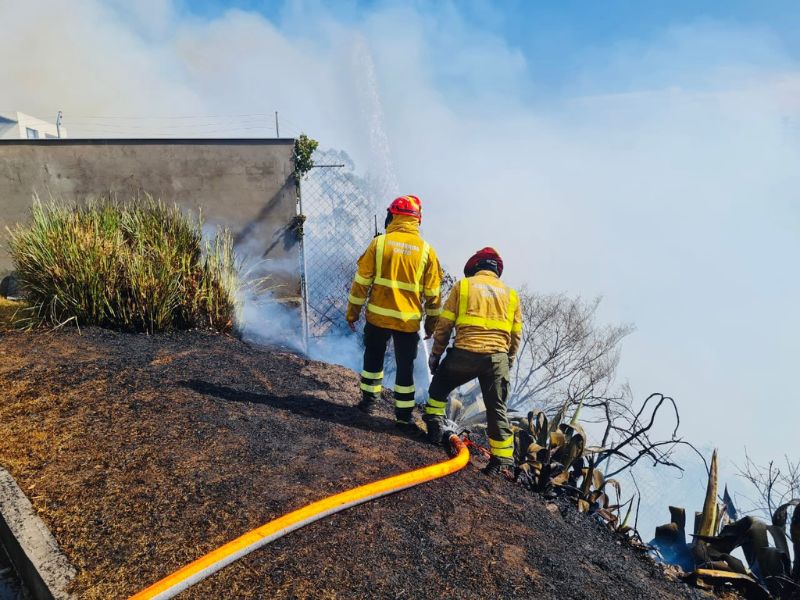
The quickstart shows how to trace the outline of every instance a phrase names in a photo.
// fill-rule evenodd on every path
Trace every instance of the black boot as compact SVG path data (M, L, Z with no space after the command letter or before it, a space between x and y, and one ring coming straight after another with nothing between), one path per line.
M396 419L395 424L396 428L406 436L413 439L422 441L426 439L426 433L411 419L407 420L403 419Z
M427 414L423 416L423 420L427 428L427 438L429 442L435 445L441 445L443 440L444 432L442 425L439 419L434 418Z
M377 411L377 399L368 396L364 396L357 406L358 410L368 415L374 415Z
M491 457L487 465L483 470L483 474L494 477L501 477L505 479L509 479L511 475L511 465L503 463L499 460L495 456Z

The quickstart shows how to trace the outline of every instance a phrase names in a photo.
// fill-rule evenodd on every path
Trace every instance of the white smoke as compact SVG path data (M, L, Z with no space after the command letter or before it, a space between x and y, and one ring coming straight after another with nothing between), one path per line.
M753 431L772 431L775 440L793 440L791 428L800 418L791 380L800 328L800 284L793 274L800 252L796 190L800 188L800 95L800 69L796 58L767 25L748 26L702 20L674 24L643 39L603 41L573 59L558 86L539 80L524 53L499 36L464 21L455 3L375 4L348 20L319 4L289 3L283 16L271 22L255 12L232 10L218 16L185 18L174 2L0 0L0 55L14 59L0 61L0 110L20 110L48 118L61 108L71 135L273 135L273 110L281 111L281 135L294 135L303 130L331 146L349 149L359 165L372 165L370 120L364 116L352 55L356 37L363 34L371 53L394 169L404 191L424 198L426 234L447 266L459 265L477 247L495 245L505 254L508 280L514 285L526 281L539 290L604 295L604 318L638 324L638 333L625 343L620 371L640 394L657 389L672 394L683 405L686 438L708 439L708 422L727 434L719 442L732 457ZM794 449L767 445L759 459ZM224 115L191 120L191 115Z
M242 339L249 342L286 349L316 360L336 364L360 371L363 350L358 335L346 329L344 320L340 319L322 336L309 335L305 322L304 305L301 299L293 298L287 300L276 281L283 275L288 275L290 280L297 280L302 272L298 258L270 259L261 258L264 243L255 236L249 236L238 243L235 249L239 262L239 275L241 286L238 299L241 307L238 329ZM340 291L327 290L327 296L342 295Z
M249 342L288 350L302 355L314 360L340 365L356 371L361 371L363 352L360 335L340 327L331 329L323 336L305 338L302 306L286 303L267 290L255 290L246 286L239 297L242 308L239 329L242 339Z
M244 341L289 350L296 353L306 355L307 350L304 341L302 327L302 313L300 307L286 304L272 293L265 290L257 291L245 288L240 294L238 298L240 304L241 320L238 326L239 333Z

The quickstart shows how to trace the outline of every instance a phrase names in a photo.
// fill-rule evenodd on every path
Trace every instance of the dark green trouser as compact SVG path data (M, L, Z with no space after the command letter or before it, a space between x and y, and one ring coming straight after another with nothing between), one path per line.
M397 420L404 422L410 421L415 404L415 390L413 372L420 338L418 332L408 333L377 327L367 322L364 329L364 340L365 350L360 385L363 397L375 400L379 398L382 388L384 360L388 342L391 338L394 346L396 365L395 383L394 387L395 413Z
M448 396L456 388L478 377L486 409L489 441L492 455L502 463L513 464L513 435L507 413L507 402L509 382L509 368L507 353L487 354L480 354L456 348L450 348L444 358L434 376L429 389L429 397L426 407L426 420L436 419L443 423Z

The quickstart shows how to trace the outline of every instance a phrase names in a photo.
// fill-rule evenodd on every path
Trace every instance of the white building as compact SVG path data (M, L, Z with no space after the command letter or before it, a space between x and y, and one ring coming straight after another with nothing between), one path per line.
M0 139L55 139L59 137L58 127L54 124L22 113L17 112L15 113L0 113ZM67 137L67 133L64 127L60 127L60 137L63 138Z

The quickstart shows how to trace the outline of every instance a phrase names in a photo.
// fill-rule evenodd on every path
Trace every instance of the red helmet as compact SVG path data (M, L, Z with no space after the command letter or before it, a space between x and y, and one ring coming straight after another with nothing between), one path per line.
M416 217L421 223L422 217L421 201L419 197L411 195L399 197L392 201L388 209L388 212L394 215L403 215Z
M494 270L498 276L501 276L503 271L503 261L499 254L494 248L486 247L476 252L466 263L464 269L465 276L469 277L473 275L483 268Z

